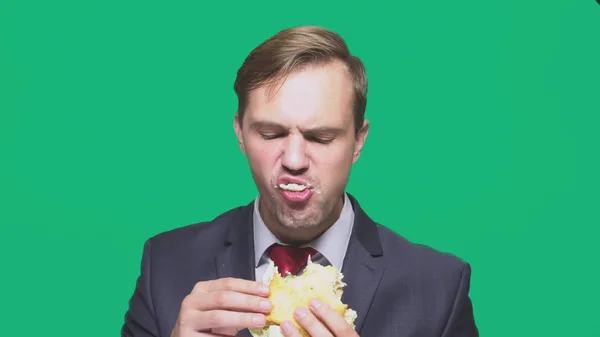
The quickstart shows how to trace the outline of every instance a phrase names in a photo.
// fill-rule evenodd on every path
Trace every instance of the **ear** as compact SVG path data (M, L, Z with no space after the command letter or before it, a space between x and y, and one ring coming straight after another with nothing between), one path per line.
M353 164L359 159L360 155L368 134L370 124L368 120L364 120L363 126L361 128L358 132L355 137L355 144L353 156Z
M234 130L236 134L236 136L240 149L245 156L246 154L243 138L242 129L242 125L241 127L242 120L240 120L238 113L236 113L234 119Z

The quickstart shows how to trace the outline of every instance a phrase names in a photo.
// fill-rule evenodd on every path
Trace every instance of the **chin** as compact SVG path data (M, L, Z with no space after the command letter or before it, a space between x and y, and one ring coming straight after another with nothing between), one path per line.
M310 228L318 227L324 220L323 212L319 212L318 210L311 209L299 210L293 209L287 210L283 209L279 209L276 215L279 223L284 227L291 229L296 229L300 230Z
M323 219L310 218L305 220L296 218L292 220L287 217L282 218L278 217L279 228L277 236L282 240L290 244L299 244L306 243L313 240L323 232L325 223Z

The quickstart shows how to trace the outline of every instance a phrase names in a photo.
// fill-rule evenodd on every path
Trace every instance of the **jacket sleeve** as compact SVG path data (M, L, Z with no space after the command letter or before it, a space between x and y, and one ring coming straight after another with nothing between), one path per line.
M124 324L122 325L121 334L122 337L158 337L159 333L152 300L150 283L151 263L151 244L149 239L144 245L141 266L141 270L136 282L134 291L129 301L129 306L124 318Z
M462 274L456 293L453 305L447 322L441 337L479 337L479 332L475 322L472 302L469 296L471 272L470 264L466 263L463 269Z

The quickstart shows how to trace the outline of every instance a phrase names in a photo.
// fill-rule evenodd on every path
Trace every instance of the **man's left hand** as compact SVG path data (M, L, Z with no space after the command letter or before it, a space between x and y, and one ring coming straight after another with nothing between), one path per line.
M299 308L295 313L295 318L298 322L311 336L326 337L359 337L353 328L340 314L335 311L328 305L314 299L310 304L310 310L303 308ZM288 337L303 337L292 322L284 322L281 326L284 335Z

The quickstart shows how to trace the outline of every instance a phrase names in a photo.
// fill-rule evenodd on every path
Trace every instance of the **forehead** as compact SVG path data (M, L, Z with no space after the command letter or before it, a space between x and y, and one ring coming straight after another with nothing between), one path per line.
M291 127L304 127L328 125L343 126L353 125L352 108L353 85L348 72L342 63L331 63L326 65L308 67L288 75L283 83L278 83L271 87L265 86L258 88L250 93L245 119L251 122L257 120L275 122Z

